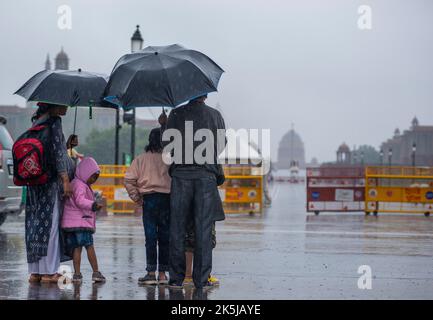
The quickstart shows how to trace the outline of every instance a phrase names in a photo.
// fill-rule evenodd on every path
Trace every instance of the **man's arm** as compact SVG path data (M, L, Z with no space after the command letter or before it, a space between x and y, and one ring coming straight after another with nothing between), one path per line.
M223 141L221 136L219 140L218 139L217 154L219 155L222 153L225 148L227 144L227 138L225 132L226 127L225 126L225 122L220 112L218 111L217 110L216 118L216 122L217 128L221 133L222 129L224 133L224 141Z
M167 118L167 116L164 111L160 116L158 120L161 126L161 143L163 147L167 146L173 139L173 138L167 141L165 141L162 139L164 131L175 127L175 116L176 112L173 110Z

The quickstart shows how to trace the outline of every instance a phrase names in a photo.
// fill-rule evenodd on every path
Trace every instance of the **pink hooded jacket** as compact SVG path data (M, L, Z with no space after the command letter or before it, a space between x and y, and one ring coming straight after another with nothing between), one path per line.
M61 223L61 227L67 231L84 230L89 230L94 232L96 227L95 220L96 222L96 213L92 209L95 199L94 194L91 188L87 183L87 180L95 173L99 172L100 168L94 159L90 157L85 157L77 166L75 176L71 183L72 192L72 196L65 201L64 210Z

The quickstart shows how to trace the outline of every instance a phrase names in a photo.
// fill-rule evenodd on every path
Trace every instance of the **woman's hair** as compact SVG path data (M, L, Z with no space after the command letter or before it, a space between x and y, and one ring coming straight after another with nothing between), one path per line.
M47 113L50 108L54 106L54 105L49 104L45 103L40 103L40 102L37 104L38 108L32 116L31 121L32 122L33 122L39 119L43 114Z
M47 113L50 109L57 107L61 107L61 105L49 103L42 102L38 102L37 104L38 108L34 114L32 115L31 122L33 122L37 120L43 115Z
M151 130L149 137L149 144L145 147L145 151L148 152L157 153L161 153L163 148L161 142L161 132L160 128L155 128Z

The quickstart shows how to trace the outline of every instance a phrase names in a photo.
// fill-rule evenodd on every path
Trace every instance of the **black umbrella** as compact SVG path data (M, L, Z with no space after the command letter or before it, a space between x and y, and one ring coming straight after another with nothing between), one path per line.
M89 106L89 117L92 118L92 106L98 106L105 107L108 105L102 99L104 90L107 84L107 76L100 74L90 72L86 72L79 69L77 70L46 70L38 73L32 77L15 93L25 98L29 101L35 101L68 106L72 107L85 106ZM76 122L77 109L75 110L75 122ZM74 124L74 133L75 131L75 123Z
M135 53L124 55L117 63L112 72L104 94L106 100L121 106L127 110L137 107L147 107L160 106L175 107L188 100L217 90L218 83L223 71L217 64L204 54L175 44L167 46L150 46Z

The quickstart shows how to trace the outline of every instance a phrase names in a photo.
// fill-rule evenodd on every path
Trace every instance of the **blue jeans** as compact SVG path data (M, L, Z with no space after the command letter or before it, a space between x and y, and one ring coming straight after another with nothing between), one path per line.
M168 271L169 257L169 237L170 215L170 194L159 193L145 194L143 200L143 223L145 232L147 271L150 272L155 272L158 268L158 271L163 272Z

